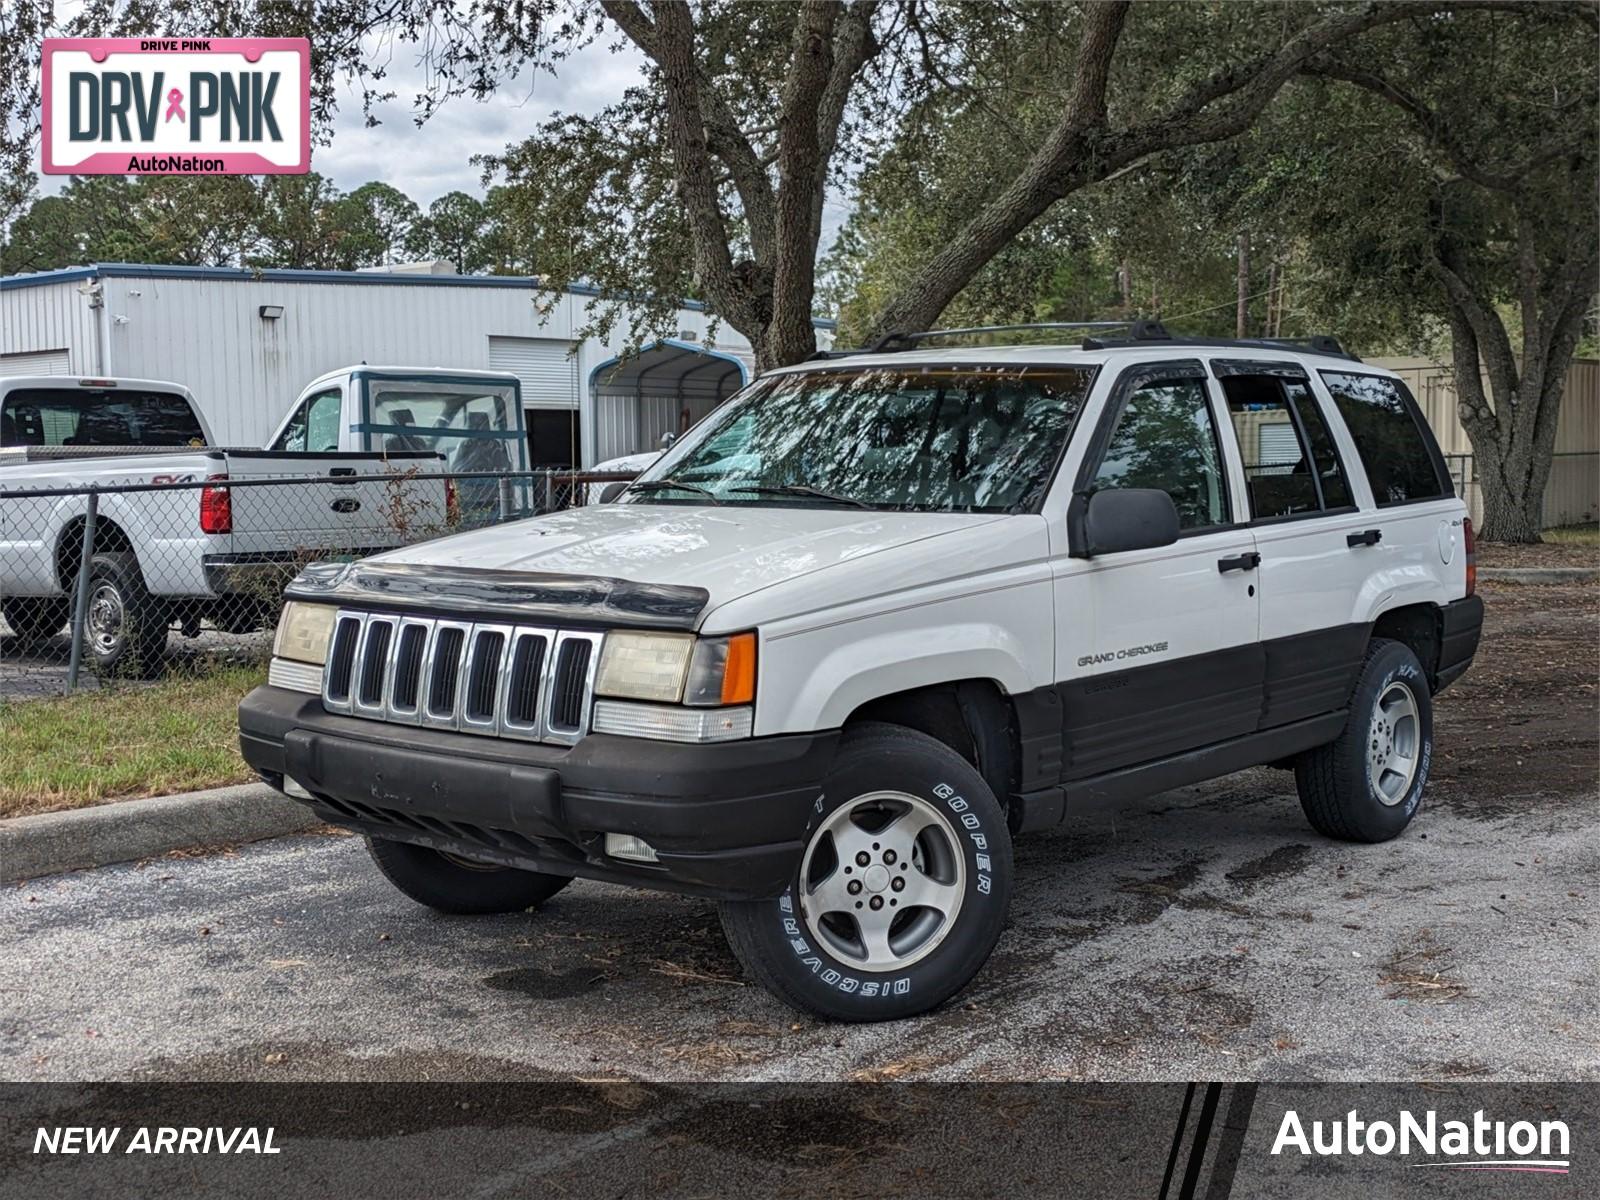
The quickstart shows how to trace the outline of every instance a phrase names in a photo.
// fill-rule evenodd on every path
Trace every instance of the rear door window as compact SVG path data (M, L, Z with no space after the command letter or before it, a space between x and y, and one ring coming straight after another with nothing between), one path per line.
M1232 374L1221 379L1242 460L1252 520L1275 520L1347 509L1353 505L1349 488L1325 415L1312 394L1306 379L1283 375Z
M1378 507L1452 496L1454 492L1411 395L1398 380L1350 372L1324 371L1320 373L1359 453Z
M179 393L114 388L26 388L8 392L0 409L0 446L99 446L196 447L205 445L204 433L188 401Z

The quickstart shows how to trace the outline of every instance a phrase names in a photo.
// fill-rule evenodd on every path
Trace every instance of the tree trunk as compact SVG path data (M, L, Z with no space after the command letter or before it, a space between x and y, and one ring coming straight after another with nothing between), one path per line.
M1541 541L1543 501L1551 470L1559 412L1571 358L1582 323L1581 302L1535 329L1546 336L1525 342L1520 372L1505 343L1495 336L1481 364L1479 330L1485 320L1501 320L1488 305L1478 304L1470 317L1459 304L1452 307L1452 351L1459 415L1473 448L1476 475L1482 495L1483 519L1479 534L1486 541L1533 543ZM1489 389L1484 388L1485 370L1489 378Z
M1236 314L1236 337L1243 339L1248 335L1249 310L1249 262L1250 252L1248 232L1239 232L1237 239Z
M1130 314L1133 306L1132 291L1131 264L1124 258L1119 268L1119 282L1120 286L1122 315L1126 317Z

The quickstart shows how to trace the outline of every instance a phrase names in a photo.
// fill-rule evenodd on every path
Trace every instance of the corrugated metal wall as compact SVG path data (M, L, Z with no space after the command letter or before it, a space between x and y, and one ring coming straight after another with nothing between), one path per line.
M52 351L66 351L69 374L95 374L99 370L94 312L90 308L88 297L80 294L78 288L87 280L61 282L0 291L0 355L35 354Z
M1545 491L1543 521L1545 527L1591 522L1600 516L1600 361L1579 358L1571 364L1565 383L1550 479ZM1472 447L1457 415L1458 403L1451 369L1426 358L1373 359L1374 364L1396 371L1406 380L1434 431L1475 521L1482 520L1482 496L1472 458Z
M221 444L261 446L304 386L321 373L356 364L489 369L498 355L521 356L517 372L530 386L525 399L533 406L581 408L585 463L595 461L589 382L592 370L619 354L628 322L621 320L608 343L584 341L573 358L562 358L584 320L588 297L568 293L545 312L535 306L536 290L526 282L477 279L450 284L401 276L383 280L183 277L107 267L99 275L104 294L104 353L97 353L96 317L77 280L0 290L0 353L67 350L72 373L152 377L177 381L193 390ZM677 321L685 334L700 338L707 328L706 314L685 308ZM723 325L719 338L748 354L746 341ZM267 305L283 307L281 317L265 320L258 310Z

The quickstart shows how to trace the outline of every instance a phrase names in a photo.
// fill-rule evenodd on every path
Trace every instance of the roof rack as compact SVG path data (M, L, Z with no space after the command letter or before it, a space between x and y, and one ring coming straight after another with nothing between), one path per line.
M868 353L886 352L910 347L921 341L941 337L1024 331L1055 330L1127 329L1140 323L1136 321L1085 321L1081 322L1052 322L992 325L890 333L863 350Z
M1295 350L1342 358L1357 362L1361 361L1357 355L1344 349L1341 343L1332 335L1313 335L1302 338L1266 338L1224 339L1173 335L1159 321L1145 320L1133 323L1126 339L1085 338L1081 346L1087 350L1120 348L1157 343L1171 346Z
M1329 335L1314 335L1303 338L1224 339L1175 335L1156 319L1140 318L1121 321L1052 322L979 326L890 333L868 346L857 349L818 350L807 361L908 349L923 341L938 337L1044 330L1126 330L1126 336L1118 338L1086 337L1081 344L1084 350L1099 350L1157 344L1163 345L1226 348L1295 350L1360 361L1358 356L1344 349L1337 339Z

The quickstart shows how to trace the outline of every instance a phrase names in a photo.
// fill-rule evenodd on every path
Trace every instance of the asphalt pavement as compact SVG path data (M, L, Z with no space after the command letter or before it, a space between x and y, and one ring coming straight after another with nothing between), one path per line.
M1600 877L1600 808L1592 791L1512 796L1492 781L1447 783L1402 838L1376 847L1327 842L1304 824L1288 773L1262 769L1112 808L1077 813L1061 829L1020 839L1010 925L977 981L944 1009L914 1020L869 1026L828 1025L793 1013L739 976L711 903L579 881L537 912L488 919L443 917L410 903L377 875L359 839L328 832L35 880L0 892L0 1080L489 1080L570 1079L804 1081L835 1080L1592 1080L1600 1078L1600 998L1595 903Z

